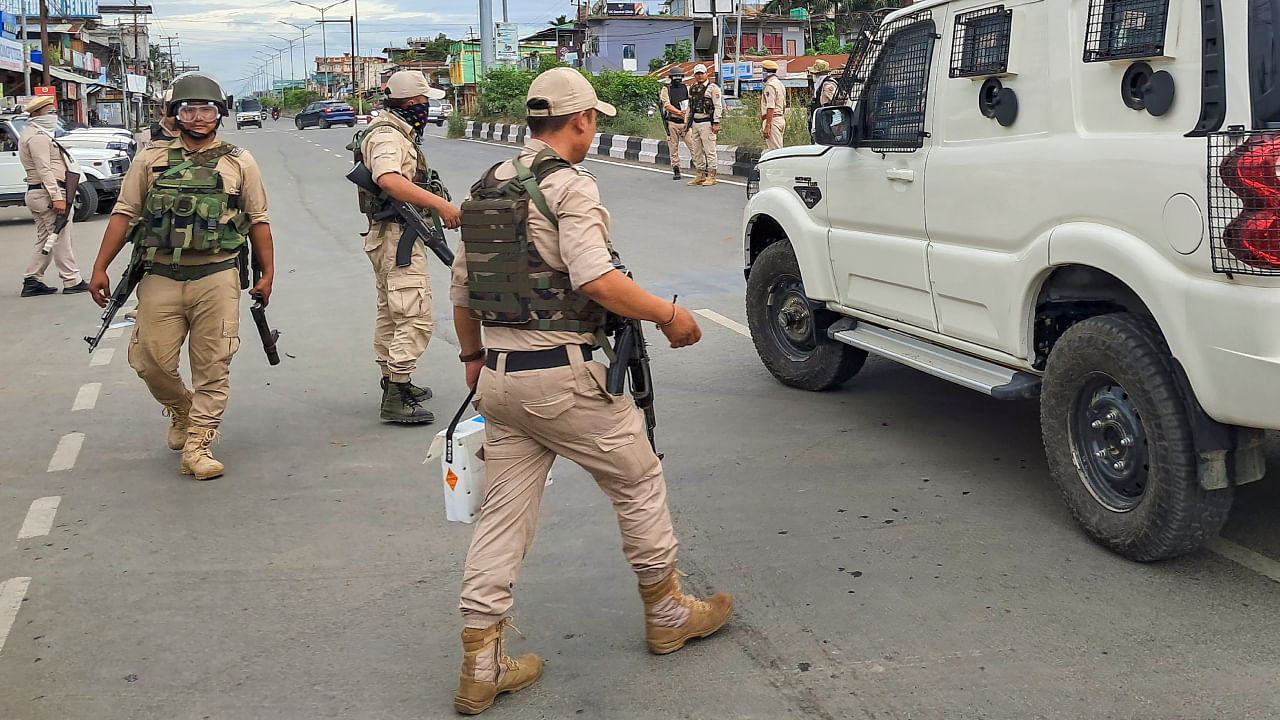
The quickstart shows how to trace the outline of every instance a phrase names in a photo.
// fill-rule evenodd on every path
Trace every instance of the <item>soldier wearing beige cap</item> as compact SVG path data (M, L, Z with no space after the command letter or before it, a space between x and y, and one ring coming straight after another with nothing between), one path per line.
M18 156L26 172L27 190L23 201L35 220L36 240L24 277L21 297L28 297L58 293L57 289L44 284L42 279L52 260L62 281L64 294L84 292L88 290L75 261L72 245L72 223L68 221L51 246L47 247L48 238L54 234L55 221L75 199L65 196L65 180L70 155L53 139L57 126L56 103L54 97L42 96L31 101L24 109L30 116L19 140Z
M637 576L644 608L646 643L654 654L678 651L689 639L711 635L723 625L732 611L732 598L722 592L704 601L683 593L676 568L677 543L668 509L662 463L647 440L644 416L627 398L605 392L605 366L595 361L598 332L608 313L656 323L673 348L692 345L700 339L700 329L689 311L645 291L615 267L608 211L602 206L595 177L575 164L584 160L595 138L597 114L613 116L616 109L598 99L590 83L573 68L556 68L538 75L527 94L527 124L531 137L517 158L493 166L472 189L472 199L463 205L463 237L453 268L450 292L467 385L476 391L476 406L486 419L485 466L488 487L467 558L461 592L463 663L454 709L474 715L490 707L498 694L523 689L539 679L543 664L536 655L506 656L503 643L515 580L533 541L545 480L555 458L562 455L588 471L611 501L621 530L623 551Z
M761 63L765 78L761 101L762 123L762 134L766 142L766 149L771 150L783 147L786 115L786 90L782 82L777 76L779 65L774 60L766 60Z
M397 247L405 228L396 216L383 220L375 219L392 197L438 215L447 228L457 228L460 214L447 198L428 189L433 176L417 143L428 120L428 99L444 98L444 91L430 86L421 70L401 70L390 76L385 89L384 111L352 144L357 160L365 162L383 193L376 195L360 190L360 207L370 222L363 247L373 267L377 296L377 306L373 345L381 376L382 395L380 419L400 423L430 423L435 417L422 403L431 398L430 388L413 385L410 377L433 334L432 301L425 245L416 241L408 267L396 266Z
M694 67L695 82L689 89L690 112L687 117L688 134L696 175L688 185L710 186L717 184L716 176L718 167L716 141L724 111L721 89L715 83L708 80L707 67L702 63Z

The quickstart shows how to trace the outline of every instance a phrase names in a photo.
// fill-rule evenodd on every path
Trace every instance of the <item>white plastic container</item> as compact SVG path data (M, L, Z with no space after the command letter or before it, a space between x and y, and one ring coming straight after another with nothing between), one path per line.
M443 430L436 435L430 447L425 462L431 462L438 458L441 460L445 512L447 521L473 523L479 515L487 486L483 456L484 432L485 426L483 417L478 415L458 423L452 438L451 449L447 438L448 430Z

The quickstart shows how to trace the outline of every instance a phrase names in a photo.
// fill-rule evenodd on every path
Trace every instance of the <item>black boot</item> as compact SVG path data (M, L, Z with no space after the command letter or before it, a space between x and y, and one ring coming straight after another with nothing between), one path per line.
M418 400L414 396L409 383L388 382L383 394L380 418L385 421L401 423L429 423L434 421L434 414L422 407Z
M88 283L83 280L74 286L66 287L62 290L62 294L73 294L82 293L88 291L89 287Z
M672 168L673 173L672 180L679 180L683 178L681 178L680 167L677 165L673 165Z
M418 402L425 402L433 397L433 393L429 387L420 387L415 385L410 381L406 383L409 387L415 398ZM385 375L381 379L381 388L385 393L389 380Z
M58 293L57 289L46 285L38 279L33 277L28 277L24 279L21 297L31 297Z

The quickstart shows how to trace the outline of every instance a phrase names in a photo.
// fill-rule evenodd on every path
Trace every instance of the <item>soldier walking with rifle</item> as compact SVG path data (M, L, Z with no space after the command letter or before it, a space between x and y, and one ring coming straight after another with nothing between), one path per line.
M52 260L64 285L63 294L84 292L90 287L84 282L74 257L70 226L79 174L68 154L53 137L57 127L56 103L54 98L45 96L31 101L24 109L30 116L19 141L19 158L26 172L27 190L24 200L36 223L36 241L24 278L21 297L30 297L58 293L57 289L44 284L42 278Z
M363 247L373 266L377 291L377 313L374 332L374 353L382 374L381 420L402 423L430 423L435 416L421 404L431 398L431 389L414 385L410 378L433 333L430 283L424 242L443 241L438 231L425 236L417 229L422 223L408 222L393 206L421 208L431 212L435 221L451 229L458 227L460 213L449 201L447 191L429 168L417 144L428 119L428 98L444 98L444 91L430 86L421 71L406 70L393 73L386 83L385 111L350 144L359 168L367 168L376 188L351 178L358 186L360 208L370 222Z
M273 243L267 211L267 197L258 165L248 152L217 139L217 130L228 111L223 89L209 76L192 72L175 77L166 110L179 134L176 139L156 142L139 153L124 180L93 269L90 290L97 305L105 308L103 330L136 284L138 296L137 320L129 346L129 362L172 421L167 440L170 450L182 450L180 472L204 481L222 475L225 467L210 452L228 399L230 363L239 346L239 292L247 288L255 300L255 320L259 322L269 358L274 355L274 333L266 328L262 309L269 303L274 275ZM131 260L123 281L112 295L106 269L126 244L133 244ZM177 371L183 340L187 340L193 386L188 389ZM251 290L245 269L251 253L254 274ZM97 339L88 337L92 351Z
M603 332L612 325L624 329L614 366L645 382L648 376L639 321L655 322L674 348L693 345L702 335L690 312L643 290L620 269L609 239L609 214L601 203L595 178L579 166L595 138L597 114L615 115L614 107L598 100L591 84L574 69L555 68L536 77L527 96L527 123L531 136L518 158L493 166L473 188L462 210L462 242L453 267L450 291L466 380L486 421L485 466L488 487L467 558L461 593L463 661L454 709L470 715L485 711L499 694L524 689L540 677L543 662L532 653L513 659L504 653L503 632L509 621L513 585L534 537L545 480L555 458L562 455L587 470L612 502L621 529L623 552L638 577L648 648L657 655L679 650L689 639L711 635L723 625L732 611L732 597L721 592L704 601L683 593L676 568L677 542L669 515L662 464L647 436L646 417L631 401L614 395L604 366L593 359L607 344ZM651 389L637 387L637 401L652 410Z

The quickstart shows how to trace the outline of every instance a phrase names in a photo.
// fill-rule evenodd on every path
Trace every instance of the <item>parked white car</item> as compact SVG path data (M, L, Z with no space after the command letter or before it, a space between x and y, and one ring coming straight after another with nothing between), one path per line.
M869 351L994 397L1037 399L1050 472L1077 521L1091 538L1132 560L1151 561L1190 552L1215 535L1227 518L1236 486L1264 476L1263 429L1280 429L1280 325L1270 320L1280 315L1280 111L1280 28L1273 21L1277 0L1006 0L925 0L889 16L849 77L850 103L815 112L815 144L766 152L749 183L743 228L749 326L762 363L783 383L811 390L834 389L857 375Z
M80 222L87 220L96 212L108 212L119 192L121 182L131 163L131 158L125 150L105 148L108 141L93 141L103 147L76 145L78 131L58 135L58 140L78 164L82 177L74 202L73 221ZM26 174L18 157L17 141L26 122L26 116L0 116L0 207L25 204ZM63 141L68 138L73 138L71 144Z

